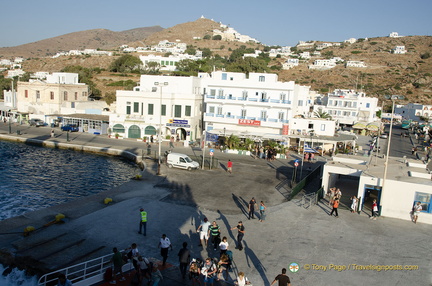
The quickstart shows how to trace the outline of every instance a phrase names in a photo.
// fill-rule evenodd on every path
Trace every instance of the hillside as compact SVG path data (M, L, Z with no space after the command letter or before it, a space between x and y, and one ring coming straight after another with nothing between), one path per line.
M0 48L0 58L10 58L19 56L24 58L47 57L52 56L61 51L92 49L111 50L117 48L121 45L131 42L140 41L152 34L159 31L163 30L163 28L159 26L154 26L152 27L140 28L118 32L114 32L106 29L96 29L71 33L18 46L14 47L10 47Z
M313 63L314 57L307 63L303 63L293 69L279 72L280 79L287 80L294 80L301 85L310 85L311 89L324 92L337 88L363 89L369 95L383 99L383 95L396 94L404 95L407 101L432 104L432 53L428 58L428 53L431 53L432 37L426 36L408 36L410 37L392 38L385 37L379 38L371 38L366 41L328 48L321 51L322 55L330 55L347 60L357 60L366 62L367 68L345 68L343 63L332 69L321 71L308 69L307 65ZM394 46L404 45L408 52L404 54L394 54L390 53ZM326 58L322 56L318 58Z
M353 44L344 44L320 50L321 56L305 61L301 60L299 66L289 70L274 71L279 74L279 80L284 81L293 80L300 84L311 86L312 90L325 93L336 88L361 89L369 95L384 99L384 95L395 94L404 95L407 101L432 104L432 36L409 36L398 38L381 37L362 40ZM0 55L7 49L15 56L19 56L21 50L34 55L51 52L55 53L60 46L63 50L92 48L108 49L125 43L133 47L156 44L160 41L184 42L196 48L210 48L216 54L223 56L229 56L231 51L243 46L250 47L263 50L263 46L258 44L248 44L222 40L202 39L207 35L213 36L213 29L221 29L220 24L208 19L201 18L195 21L181 24L165 29L158 27L141 28L120 32L114 32L107 30L91 30L69 34L17 47L0 49ZM118 56L77 56L61 57L54 59L40 56L23 62L23 69L29 72L44 71L51 72L58 71L69 65L78 65L89 68L96 67L106 69ZM367 68L346 68L343 63L339 64L333 69L320 71L308 69L308 65L312 64L315 59L331 58L339 57L345 60L357 60L366 62ZM107 91L114 91L115 87L108 87L107 83L119 80L118 76L105 72L95 76L95 82L104 95ZM404 45L408 52L404 54L391 54L391 50L400 45ZM269 65L280 66L285 59L281 58L273 58ZM130 79L138 82L139 76L131 75ZM314 47L308 51L315 51ZM300 48L296 49L301 52Z

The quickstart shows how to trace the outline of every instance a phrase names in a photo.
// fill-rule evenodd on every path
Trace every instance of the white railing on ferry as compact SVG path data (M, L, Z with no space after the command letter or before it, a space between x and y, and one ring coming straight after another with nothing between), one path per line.
M112 266L111 257L112 259L113 254L110 254L97 258L81 263L65 268L54 271L44 275L40 278L38 282L38 286L57 285L58 276L61 272L66 275L67 279L71 280L72 284L75 286L84 286L93 285L99 283L103 281L106 270ZM122 266L124 273L133 269L132 263L128 261L129 262Z

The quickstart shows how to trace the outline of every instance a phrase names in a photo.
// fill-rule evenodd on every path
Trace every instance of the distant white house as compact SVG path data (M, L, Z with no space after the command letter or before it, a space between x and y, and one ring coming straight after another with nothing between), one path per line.
M18 77L24 75L25 73L26 72L20 69L15 69L13 70L9 70L7 76L5 77L10 78L12 78L18 76Z
M282 64L282 69L287 70L299 65L299 59L295 58L288 58L290 59L286 59L288 60Z
M405 48L405 46L396 46L392 51L393 54L404 54L408 51Z
M200 57L196 56L192 56L187 54L180 54L176 56L171 55L167 57L154 55L152 54L143 56L139 56L139 57L143 64L143 67L148 67L149 62L156 62L159 66L160 70L172 71L176 71L178 62L179 62L186 59L195 60L201 59L202 54L202 52Z
M303 41L299 41L297 45L296 46L296 47L301 48L312 48L315 44L315 42L314 41L310 42Z
M352 38L350 38L344 41L346 43L352 44L358 41L356 40L358 39Z
M259 50L255 50L253 54L245 54L244 53L243 58L249 57L256 58L263 52Z
M185 52L187 48L187 44L185 43L178 43L170 42L167 40L162 40L164 41L160 41L156 46L151 47L151 50L158 52L165 53L172 52L170 53L176 54L183 53Z
M318 50L320 50L333 46L333 43L321 43L317 45L316 48Z
M391 32L389 35L389 37L393 38L397 38L402 37L404 36L400 36L397 32Z
M362 61L347 61L346 63L346 67L352 67L361 68L365 68L367 67L365 63Z
M303 52L298 55L303 59L310 59L311 57L310 52Z
M313 64L308 66L309 69L315 69L322 70L334 68L336 65L336 61L335 61L332 59L318 59L313 62Z

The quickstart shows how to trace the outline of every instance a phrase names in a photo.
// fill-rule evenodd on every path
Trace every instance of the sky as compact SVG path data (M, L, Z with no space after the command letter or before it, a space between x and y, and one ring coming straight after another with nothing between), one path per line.
M267 45L295 46L299 41L321 41L340 42L350 38L366 38L387 36L392 32L397 32L401 35L432 35L432 0L309 0L305 1L295 0L274 0L269 2L253 0L220 0L216 1L176 0L131 0L123 1L103 0L76 0L72 1L56 0L20 0L8 1L4 0L0 5L2 22L0 30L0 47L10 47L33 42L74 32L101 28L116 31L122 31L137 28L155 26L167 28L183 23L195 21L202 16L230 26L241 34L250 36Z

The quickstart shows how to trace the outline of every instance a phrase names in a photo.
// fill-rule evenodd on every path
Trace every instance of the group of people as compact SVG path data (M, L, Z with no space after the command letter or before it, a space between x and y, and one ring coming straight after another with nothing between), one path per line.
M254 197L252 197L248 204L248 219L255 219L255 210L259 210L260 215L259 220L261 222L263 222L265 220L266 216L266 207L263 201L261 201L259 207L258 206L256 201Z

